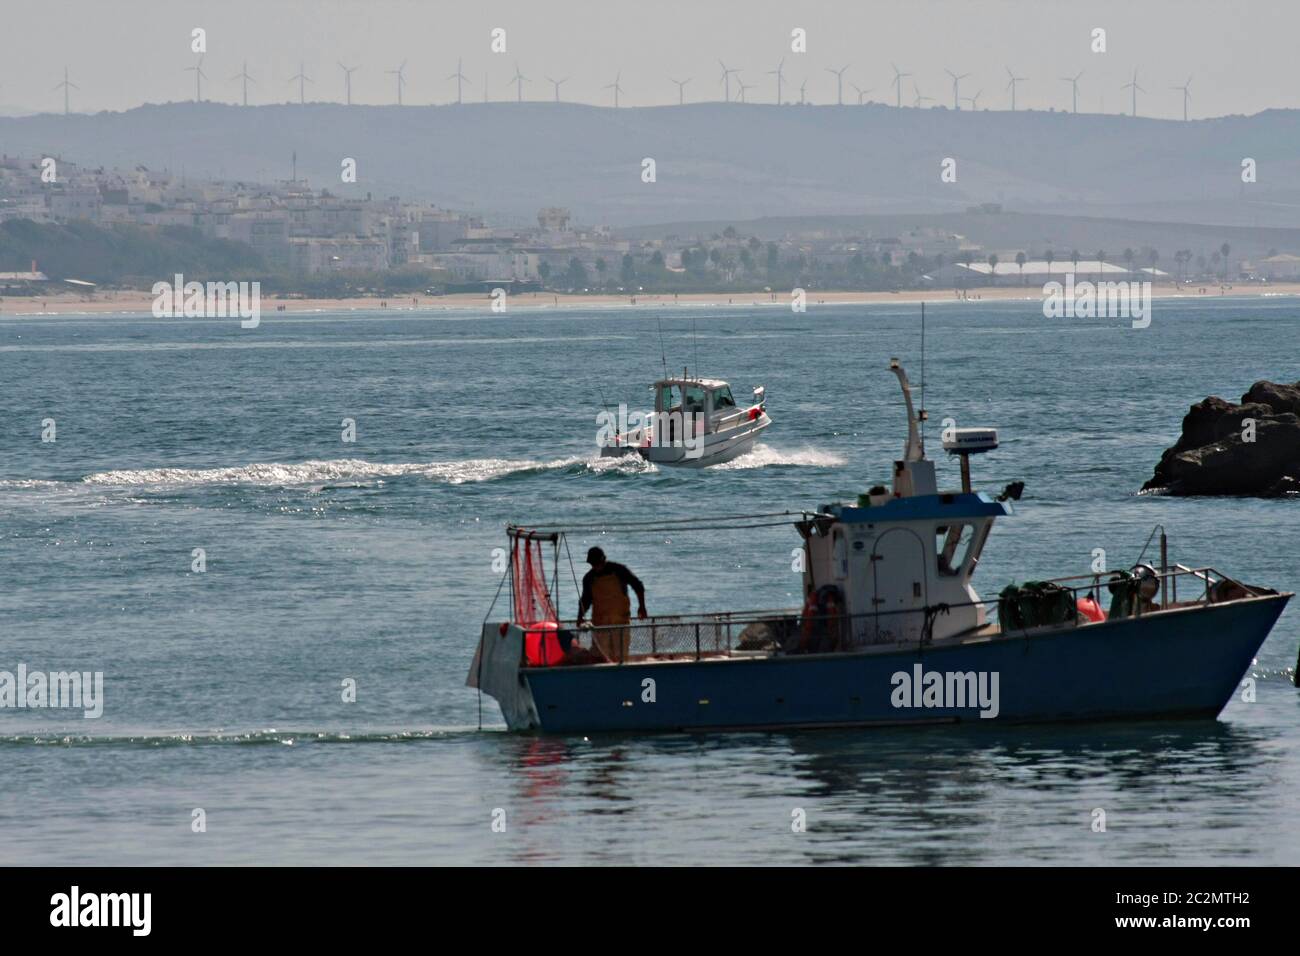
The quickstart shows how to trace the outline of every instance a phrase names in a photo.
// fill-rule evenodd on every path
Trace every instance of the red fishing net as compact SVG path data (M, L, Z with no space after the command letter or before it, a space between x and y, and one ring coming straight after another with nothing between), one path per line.
M558 663L563 659L563 652L557 638L558 623L557 616L547 585L540 541L515 537L513 546L514 621L525 629L525 654L528 664L535 666L546 666Z
M545 621L556 621L556 614L547 585L540 541L515 538L512 555L514 578L514 618L517 623L527 625Z

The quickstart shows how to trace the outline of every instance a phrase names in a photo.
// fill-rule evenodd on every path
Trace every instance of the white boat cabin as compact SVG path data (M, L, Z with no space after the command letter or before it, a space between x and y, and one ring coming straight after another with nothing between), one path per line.
M902 384L909 420L909 435L903 459L895 462L892 491L877 485L854 506L840 504L824 505L817 516L799 524L805 543L804 593L829 597L835 614L850 621L851 634L844 635L854 645L899 641L937 640L971 632L988 625L985 609L971 582L996 517L1011 514L1009 505L970 490L967 455L996 448L996 433L984 429L959 432L944 443L947 449L962 456L963 491L941 492L937 489L934 462L926 459L905 373L895 362L890 364ZM946 610L928 616L925 609L947 604Z
M656 420L661 421L696 421L684 416L702 416L704 423L703 434L710 434L735 426L750 419L750 406L739 408L727 382L714 379L668 378L654 382ZM761 387L754 392L754 405L761 405L764 391ZM672 418L664 418L665 413Z

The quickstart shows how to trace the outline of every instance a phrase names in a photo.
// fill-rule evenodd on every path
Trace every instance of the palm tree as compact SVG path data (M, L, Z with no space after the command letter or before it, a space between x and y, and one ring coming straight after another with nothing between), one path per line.
M1051 268L1055 258L1055 254L1052 249L1048 249L1044 255L1044 258L1047 264L1048 279L1050 282L1051 276Z
M1077 249L1073 249L1070 255L1073 265L1074 272L1077 274L1078 270L1078 264L1081 257L1080 253Z
M1023 271L1027 258L1025 252L1021 251L1016 254L1015 259L1020 271L1020 275L1022 280L1022 287L1024 284L1024 276Z
M1225 281L1227 277L1230 248L1228 243L1224 242L1220 248L1224 263L1224 270L1223 274Z
M1125 248L1123 252L1123 257L1125 261L1131 278L1133 271L1134 261L1136 258L1136 252L1131 248Z

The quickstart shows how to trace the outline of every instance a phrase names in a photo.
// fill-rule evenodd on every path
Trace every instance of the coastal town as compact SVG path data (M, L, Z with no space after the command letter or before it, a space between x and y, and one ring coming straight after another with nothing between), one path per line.
M201 180L170 169L89 167L61 157L5 156L0 160L0 294L14 296L146 287L155 279L146 262L78 263L65 240L56 259L17 262L20 228L74 226L112 235L184 237L221 248L222 273L278 277L280 291L309 293L327 280L330 295L485 293L500 287L512 293L617 294L786 291L797 286L820 290L962 290L1039 285L1070 273L1080 279L1181 283L1288 282L1300 277L1300 255L1278 248L1250 258L1233 256L1231 247L1159 251L1150 246L1117 250L994 246L939 223L916 223L888 235L823 221L758 235L733 227L662 232L577 222L566 207L539 208L534 224L501 224L476 214L392 196L356 195L314 186L296 175L274 183ZM972 227L1005 214L998 203L965 210ZM202 261L186 271L204 272Z

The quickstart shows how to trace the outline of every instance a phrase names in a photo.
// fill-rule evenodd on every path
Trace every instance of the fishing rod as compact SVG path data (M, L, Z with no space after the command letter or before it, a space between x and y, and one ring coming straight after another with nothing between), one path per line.
M617 425L617 416L610 409L610 403L604 400L604 390L601 385L601 381L596 383L595 388L601 395L601 403L604 407L604 414L608 415L614 423L614 437L619 436L619 425Z

